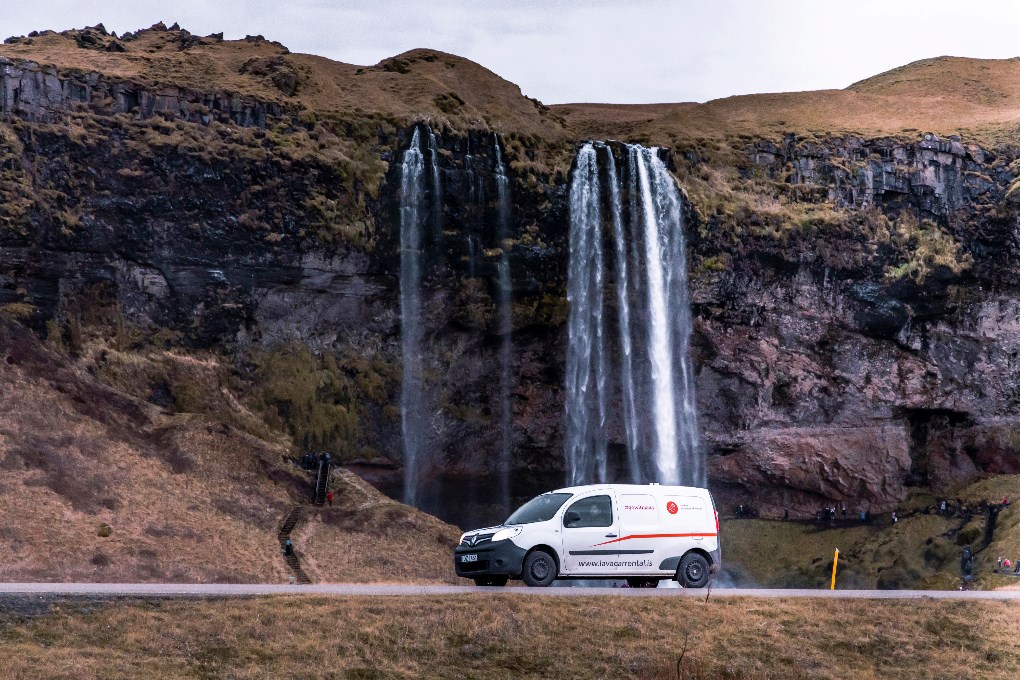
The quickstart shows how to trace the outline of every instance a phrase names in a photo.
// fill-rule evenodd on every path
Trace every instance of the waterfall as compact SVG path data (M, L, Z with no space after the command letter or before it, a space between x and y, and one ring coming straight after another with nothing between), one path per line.
M493 133L494 161L494 172L497 188L497 201L498 211L497 238L501 251L498 267L498 320L501 339L500 354L500 419L501 437L499 463L501 501L509 513L510 500L509 477L512 461L512 413L511 396L512 324L512 283L508 240L510 236L510 186L497 134Z
M605 432L605 396L600 384L604 383L603 310L603 271L601 251L601 207L598 169L595 146L589 143L584 145L578 153L569 198L570 221L567 301L569 306L568 327L568 344L566 361L565 450L569 483L579 484L591 481L606 481Z
M424 161L419 130L416 126L401 167L400 222L400 294L402 361L401 420L404 461L404 502L414 505L419 501L420 456L424 426L422 408L422 355L421 302L420 297L422 274L421 213L424 195Z
M443 222L442 203L441 182L438 159L439 154L437 140L431 128L426 128L428 135L428 144L430 163L431 187L432 194L431 198L432 214L432 250L434 257L437 262L441 259L443 251Z
M482 204L484 193L481 174L476 170L476 159L471 150L471 138L469 134L466 142L467 146L464 162L464 170L467 186L467 204L472 205ZM479 239L470 229L465 229L465 249L468 260L468 277L473 279L477 276L478 262L480 256Z
M692 365L689 356L691 325L681 198L675 182L656 150L627 144L626 182L620 179L612 145L587 143L578 151L570 192L570 249L567 296L569 305L565 419L565 454L570 484L610 481L607 440L622 429L627 479L634 482L705 485L705 466L700 450ZM603 322L607 266L612 268L616 307L615 328L607 329ZM603 243L612 241L613 254L608 263L603 261ZM602 197L603 182L609 195ZM622 194L627 191L626 212Z

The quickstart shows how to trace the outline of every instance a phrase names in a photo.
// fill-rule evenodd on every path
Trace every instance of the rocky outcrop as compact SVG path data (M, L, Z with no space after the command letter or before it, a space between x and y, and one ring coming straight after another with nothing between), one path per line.
M965 145L959 136L952 136L947 139L928 133L915 143L891 138L871 140L851 136L836 138L823 142L801 141L790 135L780 145L767 141L756 142L748 150L752 164L767 169L769 176L792 185L814 186L826 189L826 198L840 206L854 208L908 206L945 218L955 211L1001 200L1014 174L1007 169L1008 161L999 162L997 155L974 144Z
M208 125L212 121L264 128L268 122L293 113L282 104L224 92L199 92L169 87L154 87L106 77L97 72L64 72L29 61L16 61L0 56L0 113L40 122L54 122L69 112L82 111L98 115L129 114L141 119L160 116ZM265 68L274 68L272 77L292 93L296 86L295 76L273 62Z
M797 511L817 505L820 499L836 499L858 509L883 508L903 500L908 493L905 484L911 465L908 431L901 425L865 427L831 427L748 430L731 451L712 460L715 482L722 491L728 488L773 488L773 493L757 495L749 504L763 515L780 516L792 507Z

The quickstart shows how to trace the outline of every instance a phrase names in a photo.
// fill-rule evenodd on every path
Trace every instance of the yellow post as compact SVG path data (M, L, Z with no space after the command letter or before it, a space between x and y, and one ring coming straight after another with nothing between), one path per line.
M836 577L839 551L837 547L834 554L834 560L832 572L830 590L834 590L835 588Z

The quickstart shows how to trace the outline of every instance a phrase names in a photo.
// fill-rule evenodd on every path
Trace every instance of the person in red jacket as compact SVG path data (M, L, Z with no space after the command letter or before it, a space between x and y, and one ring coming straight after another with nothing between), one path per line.
M333 502L333 493L331 490L327 492L326 499L329 506L332 506Z

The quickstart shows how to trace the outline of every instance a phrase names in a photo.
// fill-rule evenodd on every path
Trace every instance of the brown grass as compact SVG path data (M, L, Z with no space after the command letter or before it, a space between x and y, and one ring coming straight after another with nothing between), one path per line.
M380 598L264 598L245 600L125 602L96 607L95 603L60 602L45 614L30 618L0 617L0 648L5 652L5 678L81 677L380 678L478 678L482 677L589 678L917 678L999 677L1020 664L1020 641L1015 634L1014 605L1002 602L780 600L656 598L521 598L503 594L444 597Z
M284 566L276 560L273 529L287 506L287 491L273 487L259 464L259 454L279 459L280 453L264 442L196 417L164 415L140 403L139 407L152 421L135 429L113 421L120 414L107 412L105 423L89 412L112 408L101 402L103 392L86 384L76 397L95 400L81 404L53 389L52 385L4 364L2 372L0 468L0 523L9 528L7 551L13 556L0 567L0 580L169 581L283 581ZM97 528L104 522L113 528L110 537L97 536Z
M1020 118L1020 59L990 60L942 57L915 62L838 90L733 96L700 104L619 105L589 104L567 104L550 107L574 129L593 137L611 136L625 129L630 135L658 144L672 144L671 140L746 134L771 138L790 132L803 135L853 133L869 136L906 135L913 137L926 130L940 134L959 134L993 143L1013 137L1015 124Z
M173 86L197 91L220 90L319 113L372 114L393 121L430 120L435 127L494 129L558 142L577 137L611 138L667 145L700 138L722 138L743 134L773 138L789 132L806 136L847 133L871 136L915 135L923 131L963 135L995 144L1013 138L1016 121L1020 121L1020 59L992 60L946 57L918 61L837 90L733 96L704 103L673 103L634 105L584 103L547 106L523 96L518 87L481 66L462 58L433 50L413 50L370 66L346 64L311 55L293 54L273 41L219 41L208 39L182 50L180 31L145 31L135 40L124 43L127 52L115 53L77 48L73 30L65 36L53 34L35 38L33 44L0 45L0 56L30 60L64 69L96 71L112 77L157 86ZM272 75L282 69L296 82L296 89L281 86Z
M279 432L255 436L261 430L225 384L217 358L150 351L133 352L89 344L75 364L60 352L43 348L32 334L11 321L0 321L0 545L8 556L0 566L1 581L286 582L289 576L279 552L276 530L293 501L309 494L311 480L284 461L289 452ZM357 526L312 514L307 527L300 526L295 544L314 580L385 581L401 579L434 581L452 578L451 552L458 530L388 499L352 475L340 474L333 484L341 508L353 508L365 522ZM162 408L144 400L154 382L166 381L180 408ZM425 535L433 547L413 561L395 559Z
M383 496L360 478L345 470L339 470L336 479L340 490L333 506L320 508L296 533L295 540L304 564L324 582L371 582L386 581L466 584L465 580L457 578L454 572L452 554L460 535L460 529Z
M447 124L457 129L479 128L539 135L549 140L566 136L560 121L544 107L522 95L520 88L469 60L433 50L413 50L368 67L346 64L311 55L291 54L281 45L267 41L227 41L203 40L201 44L180 50L180 31L145 31L135 40L123 43L126 53L115 53L77 48L73 31L66 36L52 34L35 38L33 44L0 45L0 56L30 60L64 69L99 72L108 76L152 85L180 87L203 93L215 89L319 112L374 112L402 120L429 119L437 128ZM274 62L297 78L297 89L293 95L280 89L263 68L244 67L251 59L263 63Z

